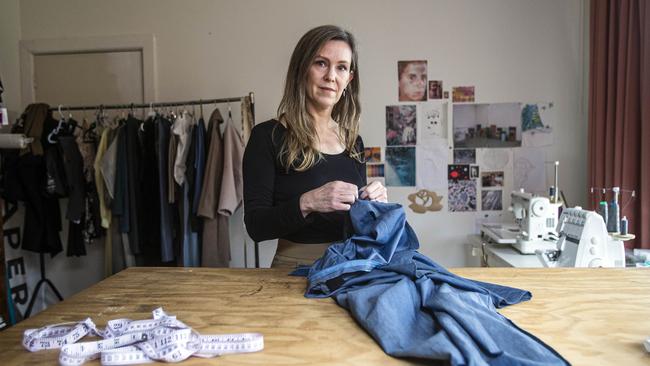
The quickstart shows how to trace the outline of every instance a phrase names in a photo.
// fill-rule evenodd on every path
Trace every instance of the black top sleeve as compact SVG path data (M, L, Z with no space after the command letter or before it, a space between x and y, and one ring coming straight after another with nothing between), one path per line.
M304 193L336 179L357 185L360 189L366 182L365 164L352 159L347 151L336 155L326 155L308 171L298 172L291 170L287 171L281 166L278 156L287 130L277 120L271 120L254 126L244 153L243 166L245 225L250 237L256 241L282 238L301 243L323 243L342 239L344 212L326 213L311 213L305 219L300 209L300 197ZM357 141L363 152L363 144L360 137Z

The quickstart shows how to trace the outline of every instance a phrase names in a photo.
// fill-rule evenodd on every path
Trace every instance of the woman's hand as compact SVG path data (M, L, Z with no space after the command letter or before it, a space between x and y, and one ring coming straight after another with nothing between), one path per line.
M348 211L358 197L358 189L356 185L340 181L332 181L320 187L305 193L300 197L300 208L304 218L311 212L321 212Z
M361 189L361 199L365 199L373 201L377 201L387 203L387 189L383 186L381 182L377 181L374 181L362 188Z

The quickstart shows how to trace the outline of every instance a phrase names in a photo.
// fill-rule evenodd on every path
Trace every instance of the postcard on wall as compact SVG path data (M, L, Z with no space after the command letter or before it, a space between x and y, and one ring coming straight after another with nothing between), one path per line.
M449 151L446 139L440 138L432 141L427 145L421 145L416 148L416 187L426 189L432 191L438 190L439 191L445 190L447 186L447 167Z
M494 103L490 104L453 104L453 134L454 148L508 148L521 146L520 115L520 103Z
M381 162L381 147L364 147L364 152L366 163L377 163Z
M479 177L479 166L477 165L471 165L470 168L470 177L471 179L475 179Z
M447 139L447 126L446 107L447 103L433 102L418 104L417 111L418 109L417 120L418 124L417 131L417 138L420 145L425 145L440 138Z
M398 101L427 101L427 83L428 79L427 72L427 60L412 60L410 61L398 61Z
M416 175L415 156L416 154L415 147L396 147L388 146L385 151L385 170L386 186L415 186Z
M386 141L387 146L407 146L416 144L416 134L417 120L416 105L398 105L396 106L386 106Z
M429 99L442 99L443 97L443 87L442 80L431 80L427 83L429 83Z
M471 179L470 176L470 165L460 165L454 164L452 165L448 165L448 180L467 180Z
M477 193L475 180L449 180L448 185L448 205L449 211L453 212L476 211Z
M537 103L535 104L523 104L521 112L522 146L527 147L538 147L549 146L553 144L554 137L553 132L553 127L555 124L556 108L554 108L554 103Z
M452 98L454 103L459 102L475 102L475 86L458 86L452 88Z
M379 164L375 163L373 164L366 164L366 173L367 177L384 177L384 164L380 163Z
M485 171L481 173L481 177L482 187L503 187L504 183L504 171Z
M502 190L482 190L481 195L481 210L486 211L498 211L503 210L502 197Z
M453 160L454 164L476 164L476 149L454 149L453 152L454 156Z

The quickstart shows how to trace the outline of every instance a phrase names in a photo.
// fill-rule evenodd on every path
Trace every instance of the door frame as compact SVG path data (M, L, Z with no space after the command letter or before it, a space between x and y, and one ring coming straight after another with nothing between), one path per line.
M143 94L144 102L153 102L157 101L156 65L155 58L155 38L154 34L142 35L100 36L77 38L21 40L20 45L21 95L23 107L35 102L34 75L34 56L49 54L66 54L98 52L140 51L142 55L143 70Z

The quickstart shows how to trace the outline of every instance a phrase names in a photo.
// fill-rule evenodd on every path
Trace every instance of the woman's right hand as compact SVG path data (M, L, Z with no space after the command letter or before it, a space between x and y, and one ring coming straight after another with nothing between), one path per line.
M320 187L305 193L300 197L300 208L304 218L311 212L321 212L348 211L358 197L358 188L356 185L340 181L332 181Z

